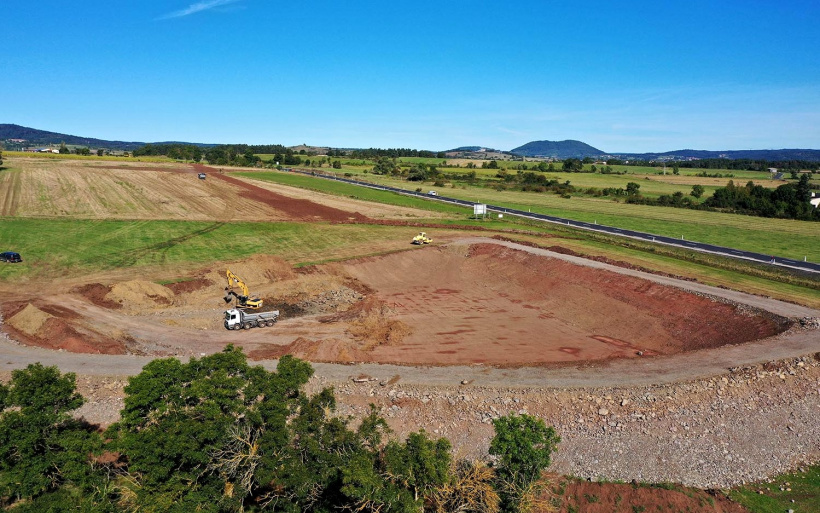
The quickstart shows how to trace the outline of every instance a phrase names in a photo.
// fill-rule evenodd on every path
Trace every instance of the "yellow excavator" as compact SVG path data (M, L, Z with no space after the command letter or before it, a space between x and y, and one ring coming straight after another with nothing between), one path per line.
M429 238L426 233L427 232L420 232L418 235L413 238L412 243L413 244L419 245L428 244L432 242L432 238Z
M260 309L263 305L263 300L257 297L250 297L249 290L246 284L237 276L229 270L226 270L226 274L228 285L225 289L226 293L223 299L226 303L230 303L235 297L237 302L237 308ZM237 293L233 288L237 287L241 290L241 294Z

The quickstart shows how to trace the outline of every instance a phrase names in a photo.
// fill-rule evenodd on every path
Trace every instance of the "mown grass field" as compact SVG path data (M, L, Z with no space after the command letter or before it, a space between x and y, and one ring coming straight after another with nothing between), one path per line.
M108 221L7 218L0 225L0 240L23 256L24 263L0 265L0 281L17 283L107 272L135 273L142 269L173 280L188 271L217 262L240 260L254 254L276 255L297 266L379 254L408 249L411 237L419 230L415 227L356 225L333 225L317 223L220 223L173 221ZM494 221L481 223L488 232L462 232L466 236L488 236L513 229L507 236L544 246L559 245L585 255L602 256L670 274L690 276L702 282L793 301L820 308L820 289L788 284L765 278L638 250L610 245L547 226L531 226ZM455 232L455 228L446 230L438 229L428 230L436 238L442 231ZM533 235L521 235L522 229Z
M163 268L174 274L213 262L239 260L258 253L276 255L296 265L312 262L322 262L362 256L407 248L417 228L409 227L291 223L230 223L167 221L102 221L7 218L0 224L0 238L4 245L3 250L14 250L22 255L24 263L0 265L0 279L7 281L81 275L103 271L145 268Z
M371 189L342 182L324 179L317 179L310 176L294 173L273 171L269 172L240 172L235 174L244 177L268 181L284 185L292 186L356 199L438 212L463 214L468 210L454 205L438 202L431 202L424 199L380 190Z

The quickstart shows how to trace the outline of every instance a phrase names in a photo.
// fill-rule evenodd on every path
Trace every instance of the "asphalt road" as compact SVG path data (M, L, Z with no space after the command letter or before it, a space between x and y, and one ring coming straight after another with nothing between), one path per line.
M486 204L487 210L506 215L514 215L518 217L557 224L655 243L678 247L706 253L798 270L813 273L820 273L820 264L714 245L648 233L567 219L543 214L539 214L505 207L500 205ZM440 201L472 208L475 203L469 201L437 195L433 196L403 189L369 183L341 177L294 169L290 170L294 172L347 183L355 185L420 197L433 201Z

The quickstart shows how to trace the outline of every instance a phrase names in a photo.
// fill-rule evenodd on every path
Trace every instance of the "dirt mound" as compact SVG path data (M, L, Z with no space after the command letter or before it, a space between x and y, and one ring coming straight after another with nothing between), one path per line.
M112 288L99 283L93 283L73 288L70 292L80 294L94 304L105 308L114 309L122 308L122 304L106 298Z
M382 345L394 346L399 344L412 332L412 328L405 323L395 319L395 312L381 300L371 296L362 300L348 309L319 319L323 323L348 322L347 332L358 343L357 350L368 352Z
M46 322L38 338L38 346L54 349L60 349L72 352L94 354L123 354L127 352L125 343L89 330L73 326L62 319L53 318Z
M326 314L330 312L345 312L364 298L361 294L347 287L343 287L311 295L304 293L300 293L294 296L285 298L277 297L268 297L264 298L265 309L279 310L283 319L307 315ZM325 322L334 322L331 315Z
M133 280L131 281L117 283L111 286L110 292L106 295L106 299L120 304L129 309L147 309L170 305L173 302L174 294L169 288L152 282L141 280Z
M5 321L19 331L31 336L36 336L43 328L48 321L55 317L47 313L30 303Z
M83 325L81 316L73 311L58 305L23 303L21 304L4 304L6 318L5 325L20 341L30 345L52 349L61 349L73 352L99 354L125 354L127 350L125 342L102 334Z
M247 352L250 359L256 360L273 359L289 354L305 360L317 362L370 362L374 361L371 353L360 348L360 344L346 340L333 339L313 340L302 337L298 337L289 344L278 346L267 345Z
M164 286L171 290L176 295L191 293L196 291L214 285L211 281L205 278L194 278L196 279L186 280L165 284Z
M214 269L206 275L208 279L218 284L227 284L226 272L227 268L243 280L253 293L255 289L270 283L289 280L295 277L296 273L290 263L278 257L272 255L258 254L242 260L228 263L224 268Z

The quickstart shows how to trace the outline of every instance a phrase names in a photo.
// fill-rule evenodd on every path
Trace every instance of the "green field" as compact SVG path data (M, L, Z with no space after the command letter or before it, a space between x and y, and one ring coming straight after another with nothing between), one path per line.
M591 194L587 189L624 188L630 182L639 183L641 195L650 198L656 198L661 195L671 195L678 191L689 197L694 185L701 185L704 189L701 201L711 196L718 187L725 187L730 180L743 185L750 181L767 188L775 188L786 182L771 180L769 173L752 171L742 171L681 169L679 175L673 175L670 168L664 176L662 168L623 166L611 166L613 170L626 172L625 174L580 173L562 172L560 162L554 164L557 171L537 172L550 180L554 179L561 183L569 182L578 189L575 194L579 196ZM534 162L496 161L499 169L480 168L481 161L473 161L478 167L468 170L461 161L461 167L442 167L443 159L403 157L395 160L406 172L414 163L436 164L443 175L445 184L460 186L469 183L465 180L446 178L474 172L477 180L469 185L490 188L503 184L503 180L496 175L500 173L517 174L522 164L531 169L521 171L531 173ZM326 166L314 169L321 172L348 173L356 177L376 180L381 179L369 173L373 166L373 162L347 159L333 159L342 161L342 169L334 170ZM698 177L694 175L702 172L723 177ZM586 165L585 169L589 170L590 165Z
M768 218L666 207L627 204L604 198L573 197L566 199L551 193L542 193L511 191L499 191L465 185L461 187L435 188L443 195L479 203L486 203L578 220L684 239L801 260L820 262L820 224L802 221ZM252 173L245 176L261 177L286 184L346 196L372 195L370 200L416 207L417 203L440 203L377 191L324 179L289 173L271 172L267 173ZM376 175L368 174L365 178L372 182L413 191L422 184ZM356 193L356 188L368 191ZM423 184L424 191L431 187Z
M426 199L389 192L325 179L318 179L303 174L273 171L269 172L240 172L235 174L243 177L268 181L277 183L351 198L380 203L445 213L464 214L468 209L444 203L427 201Z
M189 271L216 262L239 260L254 254L276 255L298 266L346 259L408 249L410 240L419 228L359 224L285 223L219 223L172 221L92 221L7 218L0 225L0 240L23 256L24 263L0 265L0 281L21 282L97 273L103 271L132 273L136 269L151 269L152 273L175 279ZM687 261L673 255L655 254L636 248L621 247L590 239L554 226L531 226L492 221L468 223L483 226L490 232L463 232L472 236L495 234L492 230L509 231L508 236L545 246L558 245L588 256L602 256L670 274L690 276L702 282L790 300L820 308L820 288L784 283L766 277L748 275L740 265L737 270L720 269L710 264ZM451 221L443 224L466 225L468 221ZM432 229L434 238L441 229Z
M770 482L742 486L731 490L729 496L755 513L779 513L793 510L797 512L820 512L820 464L807 467L805 472L795 472L774 477Z
M171 273L218 261L237 260L261 253L279 256L295 265L354 257L406 248L417 228L408 227L290 223L220 223L173 221L92 221L7 218L0 224L0 240L4 241L4 250L14 250L22 255L24 263L0 265L0 280L9 281L30 278L46 278L142 267L167 268Z

